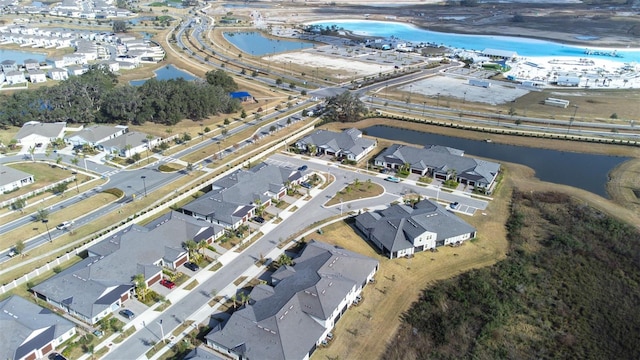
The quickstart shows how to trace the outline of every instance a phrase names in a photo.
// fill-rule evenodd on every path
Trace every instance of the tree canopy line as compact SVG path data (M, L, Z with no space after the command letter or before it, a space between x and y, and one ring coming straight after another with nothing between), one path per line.
M174 125L183 119L200 120L211 115L236 112L241 108L240 102L230 97L229 93L239 88L231 77L222 70L208 72L204 81L187 81L181 78L169 80L148 79L142 86L134 86L127 84L118 84L117 76L104 67L94 66L86 73L80 76L72 77L54 86L27 91L18 91L9 96L0 96L0 127L6 128L11 125L18 127L29 121L52 122L62 121L79 124L95 123L142 124L148 121L165 125Z

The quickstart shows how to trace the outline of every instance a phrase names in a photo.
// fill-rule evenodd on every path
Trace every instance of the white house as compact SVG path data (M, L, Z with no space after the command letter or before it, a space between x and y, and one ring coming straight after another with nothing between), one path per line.
M57 138L62 138L66 127L66 122L46 123L42 123L35 121L25 123L14 137L21 146L29 148L33 147L37 144L42 144L45 148L49 143Z
M19 71L10 71L6 73L5 74L6 78L6 82L10 84L15 84L26 83L27 81L25 77L23 72Z
M98 147L112 154L117 154L123 157L128 157L134 154L149 150L155 147L161 142L161 138L153 136L151 139L147 139L148 134L132 131L99 143Z
M321 153L339 158L345 158L349 160L358 161L363 158L375 148L377 144L376 140L367 139L362 137L362 132L354 128L344 130L340 133L333 132L326 130L320 130L302 139L295 143L296 147L303 151L314 151L314 153Z
M82 145L87 144L93 147L97 146L101 143L125 134L128 130L128 126L117 125L119 126L96 125L85 127L85 128L72 135L65 138L66 142L73 145Z
M46 82L46 75L43 71L39 70L29 70L28 73L30 82L35 83L41 83Z
M76 327L72 322L53 312L21 297L14 295L0 302L0 331L3 335L0 339L0 358L5 359L29 360L36 359L44 359L54 351L59 350L63 344L76 334Z
M53 80L59 80L57 81L67 80L69 76L67 70L59 68L51 68L48 72L48 76Z
M21 187L34 183L35 179L32 175L22 171L0 164L0 192L4 193L16 190Z
M396 204L383 210L363 213L355 218L355 225L364 235L366 240L372 243L391 259L412 255L416 252L434 249L439 246L460 243L476 236L476 229L439 204L428 200L422 200L413 206Z
M232 314L224 327L215 327L205 337L207 345L233 359L299 359L308 360L317 348L323 343L342 316L352 304L356 303L365 285L373 280L380 264L376 260L338 247L312 240L305 247L293 266L281 266L271 277L271 284L260 284L254 287L250 294L250 301Z

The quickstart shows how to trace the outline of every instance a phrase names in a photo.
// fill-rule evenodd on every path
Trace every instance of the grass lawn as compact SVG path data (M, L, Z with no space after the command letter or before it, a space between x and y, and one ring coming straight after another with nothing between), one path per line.
M107 193L99 193L87 199L84 199L77 203L68 207L50 214L48 218L49 219L48 226L50 231L55 230L56 225L64 221L68 221L84 215L98 208L114 201L118 200L115 196ZM21 239L26 240L34 236L42 235L46 235L46 226L40 222L32 222L17 228L9 232L5 232L0 240L0 248L7 248L13 246L17 240ZM73 237L68 231L63 237ZM80 229L73 229L75 234ZM56 239L54 243L60 243Z
M0 194L0 201L5 201L26 193L37 190L43 187L73 176L69 170L64 170L59 167L54 167L48 164L35 162L26 162L6 165L12 168L34 175L35 182L8 194ZM72 182L69 187L74 186ZM51 192L46 194L51 195Z
M199 284L197 280L194 280L186 286L185 285L184 290L191 290L195 288L195 287L199 285Z
M387 343L391 340L400 324L400 316L419 296L421 290L438 280L448 278L473 268L488 266L505 257L507 245L504 223L508 214L508 202L504 196L510 196L510 189L502 188L495 194L496 198L486 211L487 216L465 217L464 219L478 228L478 240L466 242L463 246L457 248L441 247L437 253L425 252L419 253L411 259L396 259L390 260L382 256L359 235L352 226L344 222L340 222L323 227L323 235L315 233L306 240L314 239L340 246L376 259L380 262L380 268L376 276L376 282L366 286L363 292L364 301L346 312L334 330L335 340L326 347L318 349L314 357L318 359L351 358L379 358L385 350Z
M0 214L9 213L11 214L0 217L0 224L8 223L22 217L26 214L34 212L39 208L46 208L52 206L60 201L60 197L55 196L47 200L43 200L53 195L49 192L44 192L27 200L27 205L32 204L37 204L37 206L32 206L24 209L24 212L10 210L9 208L0 209ZM70 186L66 194L70 196L77 194L77 191L83 192L91 188L102 185L108 181L107 179L96 179L89 183L91 178L83 175L79 177L78 186L78 190L76 190L75 183L70 183Z
M153 197L141 198L134 202L123 205L120 212L113 212L97 220L75 230L73 236L64 236L52 244L48 243L33 250L29 251L28 256L35 257L40 255L47 254L67 244L82 238L97 233L126 219L131 215L149 206L159 199L174 191L193 179L185 177L172 183L172 187L166 187L159 190L155 193ZM42 266L48 262L64 253L64 249L48 257L27 264L23 267L12 270L2 274L0 278L0 282L6 283L21 276L35 268ZM0 264L0 270L6 269L22 260L19 256L15 258ZM54 226L57 224L52 222Z
M367 181L366 182L358 181L358 183L351 183L341 190L331 199L324 206L330 206L339 204L342 202L347 202L360 199L373 197L378 196L384 193L384 188L381 186L375 183Z

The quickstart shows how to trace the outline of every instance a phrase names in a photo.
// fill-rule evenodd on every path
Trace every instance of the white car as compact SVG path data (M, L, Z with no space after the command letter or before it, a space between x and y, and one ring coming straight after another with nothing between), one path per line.
M56 226L57 229L60 230L65 230L69 228L73 225L73 222L71 221L66 221Z

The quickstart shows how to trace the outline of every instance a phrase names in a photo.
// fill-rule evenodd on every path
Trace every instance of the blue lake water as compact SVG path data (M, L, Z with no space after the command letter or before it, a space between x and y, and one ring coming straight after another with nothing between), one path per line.
M46 55L42 53L14 50L0 49L0 62L6 60L14 60L19 64L23 64L24 60L29 59L33 59L37 60L41 62L46 59Z
M640 49L618 48L609 48L615 51L623 57L612 57L604 55L589 55L583 54L586 48L594 49L598 46L577 46L521 37L485 35L471 35L436 32L422 29L409 24L393 22L387 22L368 20L337 20L335 21L321 21L309 23L310 24L325 26L336 26L360 35L386 38L394 36L405 41L434 43L455 48L480 51L487 48L502 50L513 51L519 55L527 57L546 56L590 58L595 57L604 58L621 62L640 62Z
M168 65L155 71L155 79L160 80L166 80L182 78L186 80L193 80L198 78L184 71L179 69L172 65ZM143 79L141 80L135 80L128 82L134 86L139 86L143 84L148 79Z
M603 155L579 153L501 144L447 136L405 129L378 125L363 129L363 132L370 136L422 145L432 144L446 146L463 150L471 157L476 156L525 165L533 169L540 180L559 184L564 184L592 192L603 197L608 198L605 187L608 180L608 175L611 170L630 158Z
M313 43L305 42L292 41L277 39L272 39L265 37L259 32L248 32L223 32L225 39L242 51L248 54L259 56L271 54L285 51L300 50L313 47Z
M132 19L126 20L127 22L133 25L136 25L143 21L152 21L156 19L156 17L154 16L144 16L135 18Z

